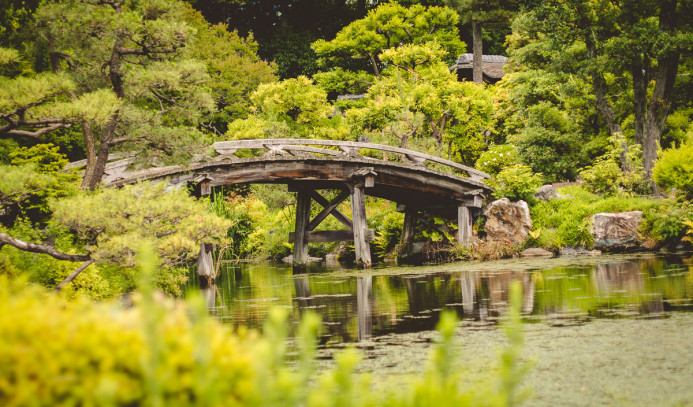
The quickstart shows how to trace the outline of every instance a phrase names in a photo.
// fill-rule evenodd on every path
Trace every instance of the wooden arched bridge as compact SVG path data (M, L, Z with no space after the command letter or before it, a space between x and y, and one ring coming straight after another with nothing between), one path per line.
M371 266L371 256L368 242L373 239L373 231L367 228L364 196L368 195L398 202L398 209L406 213L402 240L407 243L413 236L417 213L426 211L457 218L459 227L458 240L465 244L471 236L471 210L481 208L483 196L492 190L482 181L490 175L448 160L414 151L390 146L359 142L304 139L258 139L218 142L213 145L219 156L200 162L135 171L127 171L132 159L116 161L107 165L103 184L114 187L146 180L166 180L174 187L192 182L199 183L203 194L208 194L213 186L247 183L288 183L290 191L297 192L296 223L295 231L289 238L294 244L294 265L303 265L307 262L307 242L353 240L358 264L363 267ZM344 230L316 231L317 226L330 215L346 226ZM352 215L351 220L336 208L347 198L351 199ZM315 218L310 219L310 207L313 200L324 208ZM340 191L334 199L328 200L317 191L326 189ZM262 153L252 155L248 150Z

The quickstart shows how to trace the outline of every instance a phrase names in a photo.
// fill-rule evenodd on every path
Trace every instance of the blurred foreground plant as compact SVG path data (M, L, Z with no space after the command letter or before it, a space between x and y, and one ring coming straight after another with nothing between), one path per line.
M70 301L15 280L0 277L0 373L0 404L7 406L77 405L212 406L461 406L511 406L520 402L519 382L528 368L519 359L522 336L519 318L519 286L513 287L512 304L507 331L509 344L501 356L501 364L494 382L466 391L454 358L457 321L452 313L443 313L439 327L441 341L433 349L427 369L423 375L376 391L370 385L369 376L353 374L360 357L354 349L336 355L336 368L317 373L314 364L319 318L314 314L307 314L297 329L295 353L287 340L287 310L275 309L270 313L262 335L242 329L234 333L208 316L203 299L194 296L186 303L170 301L153 291L149 278L155 271L156 259L152 248L140 252L141 278L133 306L125 309L121 303L96 303L83 300Z

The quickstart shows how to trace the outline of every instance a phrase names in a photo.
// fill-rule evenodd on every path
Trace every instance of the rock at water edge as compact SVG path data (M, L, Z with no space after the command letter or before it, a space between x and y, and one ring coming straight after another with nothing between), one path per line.
M487 220L485 224L486 240L490 242L501 242L512 245L523 244L527 239L532 226L532 222L528 206L525 201L511 202L508 198L503 198L490 203L486 211Z
M591 219L592 229L592 234L594 238L594 248L607 251L623 251L636 249L640 247L638 230L642 221L642 211L631 211L633 212L611 213L600 213L593 215Z
M521 253L522 257L543 258L549 258L554 257L554 253L550 251L548 251L542 248L528 248Z

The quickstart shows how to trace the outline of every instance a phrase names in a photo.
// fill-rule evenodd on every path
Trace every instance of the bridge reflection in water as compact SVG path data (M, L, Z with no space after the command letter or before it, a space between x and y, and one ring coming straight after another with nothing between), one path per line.
M218 285L204 289L210 309L218 318L233 326L260 327L270 306L290 308L290 322L294 328L304 312L311 310L323 318L325 343L338 343L363 341L391 333L415 332L434 329L441 311L449 308L471 324L495 325L507 312L508 288L513 280L520 281L523 287L523 312L528 319L544 321L557 326L587 323L591 318L660 317L671 311L693 311L693 278L685 259L652 257L644 259L609 261L592 265L580 265L528 271L484 270L395 275L358 275L350 276L312 271L294 276L290 267L265 264L245 264L229 266L221 276Z

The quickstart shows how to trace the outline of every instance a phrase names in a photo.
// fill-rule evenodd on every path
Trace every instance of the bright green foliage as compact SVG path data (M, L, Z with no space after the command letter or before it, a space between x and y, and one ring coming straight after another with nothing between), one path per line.
M682 145L680 148L673 148L662 152L659 157L654 168L653 176L656 183L661 187L666 189L675 188L689 200L693 199L693 142Z
M69 162L64 156L58 152L58 148L50 144L39 144L30 148L23 147L10 154L11 164L18 166L31 164L35 164L38 172L45 173L55 173L62 170Z
M373 84L374 76L364 71L353 72L344 70L340 66L329 71L316 73L313 78L319 86L329 93L336 94L361 94L366 93L369 86Z
M496 175L503 169L511 165L519 163L519 157L515 146L509 145L499 145L491 147L480 155L475 164L475 168L491 175Z
M442 59L444 52L435 42L421 45L406 45L384 51L380 57L391 65L368 91L368 98L365 107L347 110L347 117L355 129L384 132L398 138L400 146L407 147L409 141L419 138L430 139L435 143L434 151L427 151L466 163L474 162L484 147L483 131L491 125L492 103L491 95L483 87L467 82L458 82L456 76L450 72Z
M64 155L58 153L58 148L48 144L39 144L33 147L19 149L10 154L12 165L0 165L0 204L19 210L14 217L6 220L8 224L12 223L19 215L26 215L35 223L45 222L51 211L48 204L49 200L72 196L78 192L78 186L79 174L73 171L63 172L64 165L68 163Z
M262 84L250 96L253 114L247 118L236 120L230 124L226 135L226 139L285 138L296 138L307 137L340 139L346 135L347 129L341 125L341 118L327 119L331 109L324 90L314 85L311 80L302 75L297 78L289 79L278 82Z
M613 196L604 198L594 194L582 187L567 187L559 190L564 197L546 202L542 201L530 207L530 211L533 223L535 237L534 242L549 250L557 250L563 247L570 247L581 246L589 248L593 245L590 220L592 215L603 212L625 212L637 210L642 210L644 220L641 229L644 236L653 239L653 244L659 244L663 243L661 235L648 219L660 216L665 216L671 210L671 202L648 198L621 196Z
M5 406L74 404L87 405L127 405L135 403L155 405L154 399L165 405L187 405L192 400L206 400L230 403L240 397L252 379L251 360L246 353L251 341L230 334L219 325L205 319L193 324L186 308L167 301L161 304L143 296L138 297L137 306L125 311L119 303L68 302L61 298L33 289L21 289L17 283L10 284L3 278L0 283L1 330L0 353L4 362L0 368L0 399ZM222 380L226 387L217 387Z
M287 116L298 123L307 123L325 119L330 110L326 100L326 94L321 89L314 86L311 80L304 76L299 76L298 78L260 85L256 91L251 95L251 100L257 113L278 117Z
M69 302L62 296L50 295L21 281L0 277L0 357L5 363L0 364L0 403L7 406L72 404L77 405L139 405L292 406L296 405L338 407L370 405L403 406L515 406L523 400L519 385L528 368L518 357L523 340L519 320L521 296L516 288L512 290L507 332L509 343L501 355L499 368L493 367L488 381L466 390L455 363L457 321L452 313L444 313L438 327L442 339L434 347L426 371L420 377L399 378L396 386L374 389L369 386L368 376L353 373L360 358L354 349L337 354L335 369L320 373L316 372L314 361L319 318L313 314L306 315L298 328L295 348L287 344L287 310L272 309L261 334L244 331L235 334L208 316L203 300L197 296L184 305L157 297L148 280L156 271L151 253L140 256L140 292L134 296L135 306L125 310L119 303L94 303L80 299ZM295 349L296 356L293 365L287 364L288 354Z
M624 149L623 145L627 143L623 137L619 135L615 135L609 138L611 144L608 149L606 154L597 158L593 165L587 167L579 173L586 183L589 190L593 192L611 194L621 191L627 193L635 192L645 190L644 183L644 174L642 168L642 161L640 157L641 151L639 145L632 145L627 147L627 154L623 154ZM627 168L630 170L625 171L621 168ZM625 164L621 161L626 160Z
M199 246L201 242L213 243L224 238L227 229L231 226L229 222L207 212L205 204L189 197L187 191L178 189L166 192L163 185L150 185L146 183L126 186L121 189L107 189L91 193L86 193L53 202L52 207L54 212L52 222L68 229L87 245L87 249L95 260L113 263L126 266L133 266L135 261L135 251L142 242L153 242L163 263L170 266L192 258L199 252Z
M188 6L185 12L187 22L197 31L186 51L192 59L199 60L206 64L209 79L205 84L216 101L217 111L208 116L203 117L204 122L210 121L209 125L213 125L215 129L221 133L225 132L227 123L245 116L250 112L250 102L247 95L257 88L259 84L275 80L274 67L258 58L257 53L258 45L251 34L247 38L243 38L235 31L230 31L225 24L209 25L199 13Z
M435 42L448 52L452 60L464 49L464 44L460 40L456 25L459 18L457 14L449 8L441 7L427 7L417 4L407 8L395 2L382 4L375 9L371 10L365 18L353 22L340 31L332 41L318 40L312 46L314 51L334 62L338 62L343 59L350 58L370 60L375 73L378 77L380 69L378 58L383 51L389 48L410 44L419 44Z
M693 222L693 204L687 201L679 202L668 200L657 210L653 210L645 212L643 218L643 228L656 245L661 246L675 247L684 240L690 229L690 222Z
M79 99L88 93L98 91L115 95L120 106L105 117L110 124L102 126L88 117L82 125L88 159L85 186L94 188L102 174L93 174L97 157L96 145L101 151L100 158L110 147L135 151L142 160L151 163L173 162L188 158L200 145L207 144L197 127L203 115L215 110L215 100L206 84L211 80L205 63L186 54L186 48L194 43L195 29L186 21L190 10L177 0L107 2L93 2L82 0L72 0L61 2L48 2L37 10L36 17L39 35L50 44L50 50L57 59L55 69L61 69L76 85L69 99ZM91 98L91 105L102 106L103 98Z
M543 178L540 174L536 174L528 167L522 164L515 164L502 170L492 179L487 183L497 189L494 192L494 196L499 199L505 197L513 201L523 200L531 202L534 198L533 195L542 184Z

